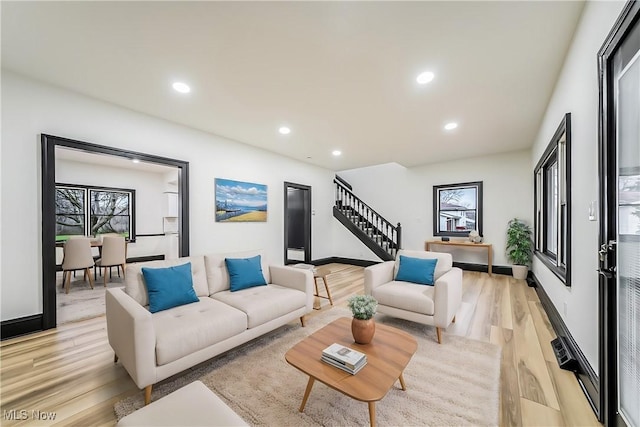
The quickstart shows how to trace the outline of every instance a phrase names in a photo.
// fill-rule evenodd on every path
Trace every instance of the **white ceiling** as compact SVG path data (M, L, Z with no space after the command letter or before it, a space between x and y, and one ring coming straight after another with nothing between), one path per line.
M390 162L411 166L526 148L532 144L583 7L583 2L226 2L2 2L2 67L125 107L331 169L340 170ZM433 82L423 87L414 78L425 69L437 74ZM170 87L175 79L189 83L192 93L180 95ZM444 132L443 125L453 119L461 124L453 132ZM284 124L293 130L285 137L276 131ZM344 152L338 159L330 154L335 148Z

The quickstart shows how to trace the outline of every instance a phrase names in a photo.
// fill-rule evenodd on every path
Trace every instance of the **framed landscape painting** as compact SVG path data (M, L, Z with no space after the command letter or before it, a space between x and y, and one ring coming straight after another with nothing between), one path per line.
M267 222L267 185L225 179L215 178L215 222Z

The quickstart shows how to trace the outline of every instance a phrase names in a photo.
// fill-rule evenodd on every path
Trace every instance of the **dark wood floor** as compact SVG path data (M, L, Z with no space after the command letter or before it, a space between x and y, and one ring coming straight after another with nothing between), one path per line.
M595 426L599 425L572 373L559 369L550 344L555 335L534 290L508 276L471 272L465 272L463 303L456 322L445 332L494 343L502 347L500 424L507 426ZM110 426L116 422L113 406L115 402L139 391L120 364L113 364L113 353L107 342L105 317L63 325L53 330L5 341L0 346L0 408L2 425L43 425ZM329 273L327 278L335 306L346 306L346 299L351 295L363 292L363 268L340 264L331 264L324 267ZM31 410L55 413L55 421L33 421ZM6 419L7 412L26 410L30 419L19 421ZM323 310L330 309L329 300L317 299L315 305ZM320 294L325 291L319 280ZM311 316L320 312L315 310Z

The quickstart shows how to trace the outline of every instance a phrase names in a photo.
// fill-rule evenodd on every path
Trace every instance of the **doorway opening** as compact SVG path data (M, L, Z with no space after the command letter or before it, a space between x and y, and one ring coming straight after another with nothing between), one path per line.
M309 263L311 259L311 187L306 185L284 182L284 219L284 254L285 264L302 263Z
M178 198L177 205L177 256L185 256L189 255L189 205L188 182L188 162L120 149L43 134L41 138L42 174L42 269L43 311L40 329L44 330L56 327L57 323L57 312L56 277L57 263L56 238L57 234L56 207L56 152L60 153L62 149L73 150L86 155L101 155L106 163L108 159L115 160L137 161L151 165L158 165L174 169L177 174L176 185Z

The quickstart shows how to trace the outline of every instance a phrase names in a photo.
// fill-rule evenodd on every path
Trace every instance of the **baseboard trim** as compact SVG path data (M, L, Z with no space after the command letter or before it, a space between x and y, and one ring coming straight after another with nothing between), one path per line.
M37 314L0 322L0 335L2 340L24 335L43 330L43 314Z
M452 266L460 268L463 270L470 271L483 272L488 273L488 265L484 264L480 264L459 262L454 261ZM494 265L492 267L492 273L508 275L512 275L512 271L511 267Z
M332 263L338 263L366 267L380 263L381 261L375 261L354 259L350 258L334 257L328 257L311 261L310 264L318 266L324 265Z
M310 261L309 263L316 266L325 265L331 263L339 263L359 266L366 267L377 264L384 261L375 261L338 257L328 257ZM453 262L453 266L460 268L467 271L475 271L488 273L488 266L484 264L465 263L459 262ZM492 273L508 275L512 275L512 271L511 267L505 266L494 266L492 268Z
M541 302L541 304L548 316L556 335L561 336L578 362L579 368L575 375L596 416L599 417L600 387L599 382L599 378L589 363L578 345L574 339L559 313L546 292L534 274L531 279L536 283L535 289Z
M147 256L135 257L127 258L126 262L129 263L146 262L151 261L162 260L166 259L164 255L150 255L152 256Z

